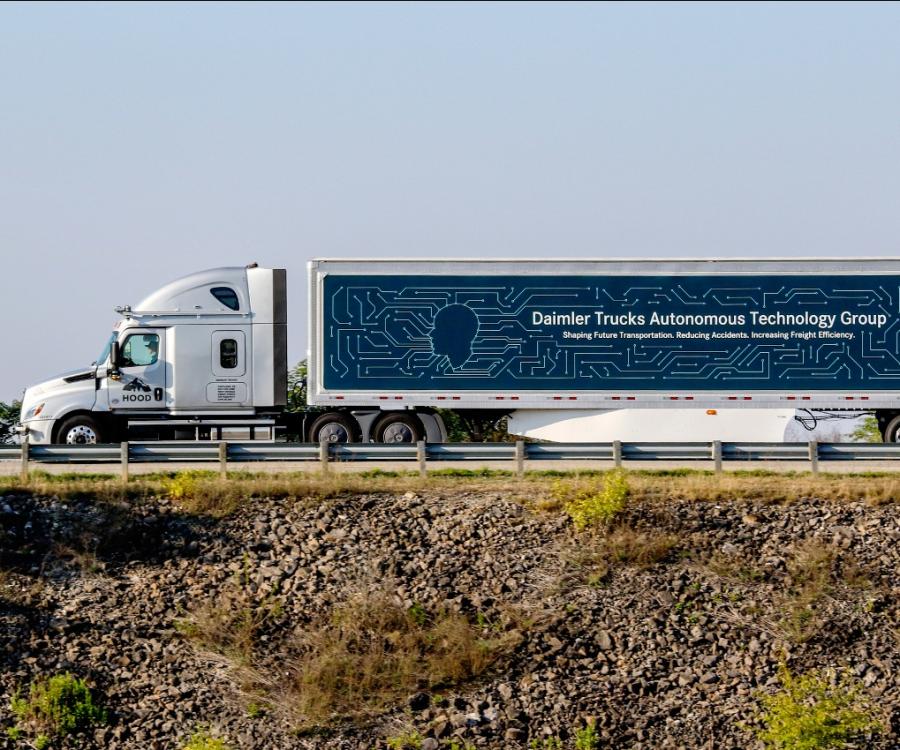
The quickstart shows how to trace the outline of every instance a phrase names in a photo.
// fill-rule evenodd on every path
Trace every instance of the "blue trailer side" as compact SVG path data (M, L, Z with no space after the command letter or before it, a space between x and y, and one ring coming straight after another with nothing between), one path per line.
M389 393L542 392L668 393L788 391L795 393L829 391L849 394L900 390L900 275L588 275L328 275L324 279L322 298L322 384L325 391L346 393L379 391Z

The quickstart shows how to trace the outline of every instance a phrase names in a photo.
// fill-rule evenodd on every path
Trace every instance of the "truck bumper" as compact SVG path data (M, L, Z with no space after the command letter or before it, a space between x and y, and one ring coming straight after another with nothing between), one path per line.
M53 420L31 420L26 423L17 424L13 429L17 433L23 438L27 437L30 444L50 444L51 438Z

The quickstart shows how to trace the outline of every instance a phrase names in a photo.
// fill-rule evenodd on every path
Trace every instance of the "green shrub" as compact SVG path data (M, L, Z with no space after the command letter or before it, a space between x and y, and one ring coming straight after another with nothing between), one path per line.
M391 750L420 750L424 740L418 732L413 731L387 738L386 741L387 747Z
M593 482L584 487L576 487L566 484L557 484L554 489L554 495L564 503L563 507L579 531L589 527L607 526L625 509L629 492L629 488L625 473L619 469L602 476L602 483Z
M593 719L589 719L583 728L579 728L575 730L575 750L597 750L600 746L600 741L599 736L596 730L596 723Z
M190 499L196 495L204 484L216 479L215 475L212 471L191 469L179 471L173 476L164 480L165 489L169 497L174 500Z
M852 442L875 443L880 443L884 441L877 420L875 416L869 415L861 422L851 434L850 438Z
M182 750L231 750L231 747L223 740L212 736L204 730L200 730L192 735L187 744L183 746Z
M26 733L36 735L32 745L36 748L47 748L54 737L62 737L106 722L106 711L94 704L91 692L83 681L67 673L37 680L31 684L28 697L22 697L18 690L11 700L11 710L18 723L7 735L13 740L23 739Z
M562 740L557 737L553 736L541 739L532 739L529 745L529 750L563 750L563 745Z
M760 718L763 726L758 735L768 750L824 750L848 747L851 742L865 735L877 732L882 726L860 694L859 685L846 673L839 673L833 685L822 673L813 672L795 676L783 665L779 673L783 688L775 695L763 695L760 699L763 709Z

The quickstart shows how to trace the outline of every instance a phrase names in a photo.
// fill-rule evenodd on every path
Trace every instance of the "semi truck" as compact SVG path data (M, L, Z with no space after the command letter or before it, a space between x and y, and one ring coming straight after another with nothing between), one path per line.
M896 441L900 432L900 259L503 260L371 260L321 259L308 262L307 411L288 411L287 270L252 265L199 271L165 285L134 306L116 307L119 317L94 363L26 389L19 431L34 443L90 443L122 440L276 438L287 433L311 442L445 442L445 413L490 419L506 416L509 432L529 438L578 442L618 440L782 440L793 428L873 414L885 441Z

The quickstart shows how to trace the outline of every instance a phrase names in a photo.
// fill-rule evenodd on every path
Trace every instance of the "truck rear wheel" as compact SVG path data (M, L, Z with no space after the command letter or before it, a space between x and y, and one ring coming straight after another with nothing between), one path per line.
M311 442L318 443L324 441L331 443L349 443L358 441L359 427L351 416L341 412L328 412L317 417L310 426L309 437Z
M383 417L375 424L374 435L375 442L392 444L403 443L415 443L423 438L424 430L421 422L415 414L401 413L394 413Z
M57 431L56 438L56 443L73 445L82 444L95 444L103 442L104 434L97 420L89 415L84 414L72 416L64 420Z
M900 413L891 419L883 429L883 439L885 443L895 443L900 442Z

